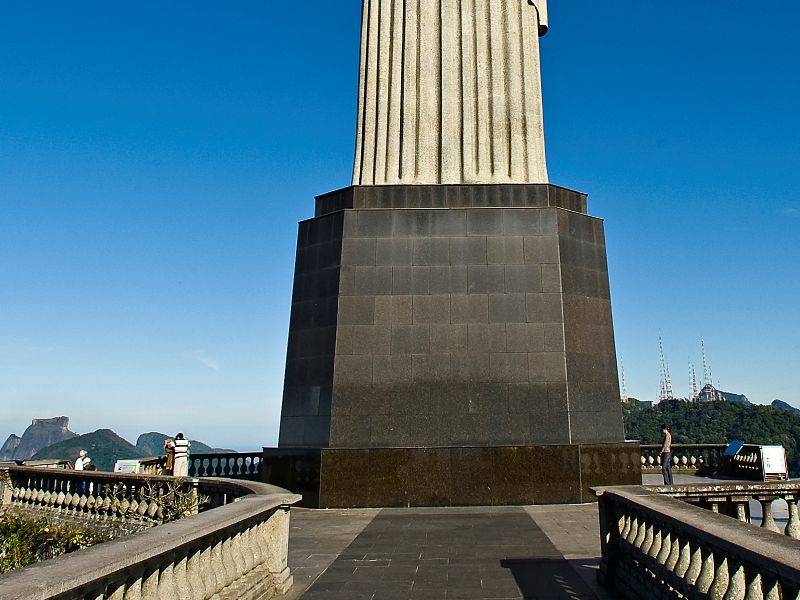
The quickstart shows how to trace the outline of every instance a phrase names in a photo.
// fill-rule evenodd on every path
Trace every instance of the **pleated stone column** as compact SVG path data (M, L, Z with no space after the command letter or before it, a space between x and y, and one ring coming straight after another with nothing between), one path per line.
M363 11L358 118L353 185L547 183L545 156L539 46L539 37L547 31L546 0L363 0Z

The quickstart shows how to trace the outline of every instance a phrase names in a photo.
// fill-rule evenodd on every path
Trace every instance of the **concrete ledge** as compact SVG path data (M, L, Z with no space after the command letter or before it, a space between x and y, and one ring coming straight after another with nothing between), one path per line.
M586 194L550 184L454 184L450 185L398 185L352 186L321 195L316 198L316 217L347 209L423 209L488 208L561 208L585 214L588 209L588 198Z

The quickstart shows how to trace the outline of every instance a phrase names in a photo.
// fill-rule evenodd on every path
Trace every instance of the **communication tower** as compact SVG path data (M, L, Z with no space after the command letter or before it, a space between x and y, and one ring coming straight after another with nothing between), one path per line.
M674 395L670 372L668 364L663 348L663 340L659 335L660 374L661 376L659 402L674 399Z

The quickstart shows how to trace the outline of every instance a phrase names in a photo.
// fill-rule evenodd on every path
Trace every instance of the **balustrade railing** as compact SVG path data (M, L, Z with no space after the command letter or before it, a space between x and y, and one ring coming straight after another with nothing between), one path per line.
M190 454L189 475L195 477L220 477L253 481L260 481L262 472L262 452L254 452L250 453Z
M97 600L191 600L266 599L285 592L293 583L288 565L289 508L301 497L267 484L220 479L194 481L182 479L212 500L203 512L148 529L140 533L38 564L0 578L0 597L4 600L63 600L77 598ZM9 469L14 487L10 498L7 485L2 501L40 506L54 497L68 496L42 473L30 473L31 469ZM133 475L77 475L61 471L70 490L84 482L97 485L108 480L133 488L135 480L139 489L152 479L157 486L170 478ZM72 491L69 506L74 510L91 511L82 492L76 505ZM141 506L138 502L135 510L129 506L126 515L132 511L138 515ZM148 502L147 515L152 510Z
M797 539L797 510L798 488L796 484L759 484L750 486L721 486L697 490L668 488L658 489L635 486L594 490L599 500L602 555L600 581L627 597L639 599L694 598L729 600L800 600L800 543ZM785 535L780 535L766 508L762 527L734 520L723 512L735 512L740 519L746 521L739 507L750 498L770 501L780 497L790 502L790 516ZM729 505L735 507L734 511L722 510Z
M752 523L750 503L754 501L761 505L760 527L778 533L782 533L796 540L800 540L800 515L797 510L800 499L800 482L789 481L778 483L741 484L724 484L677 486L649 488L654 492L672 497L711 511L735 518L744 523ZM780 500L786 501L788 509L788 516L785 525L779 525L774 513L774 504Z
M726 447L726 444L673 444L672 449L672 457L673 471L677 473L694 474L704 474L716 472L722 464L722 454ZM642 473L660 473L662 468L661 445L641 445L642 455Z
M57 513L90 520L119 521L146 527L159 524L172 518L175 511L194 513L206 508L198 493L199 481L186 478L115 474L96 472L15 467L7 470L10 481L4 505L44 509ZM209 503L208 508L217 507Z

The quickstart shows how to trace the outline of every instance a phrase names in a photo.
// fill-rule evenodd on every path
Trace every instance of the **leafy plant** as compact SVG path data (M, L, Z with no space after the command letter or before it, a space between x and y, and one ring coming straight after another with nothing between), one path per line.
M65 524L58 524L47 517L35 517L21 511L11 510L0 515L0 573L5 573L32 565L39 561L53 558L107 541L111 538L87 527Z
M135 494L137 502L145 502L150 505L155 504L158 508L157 518L164 523L175 521L198 513L205 506L210 503L210 498L197 493L195 488L187 484L191 480L177 480L154 482L149 480L142 483ZM122 483L105 486L104 493L121 501L128 497L128 488Z

